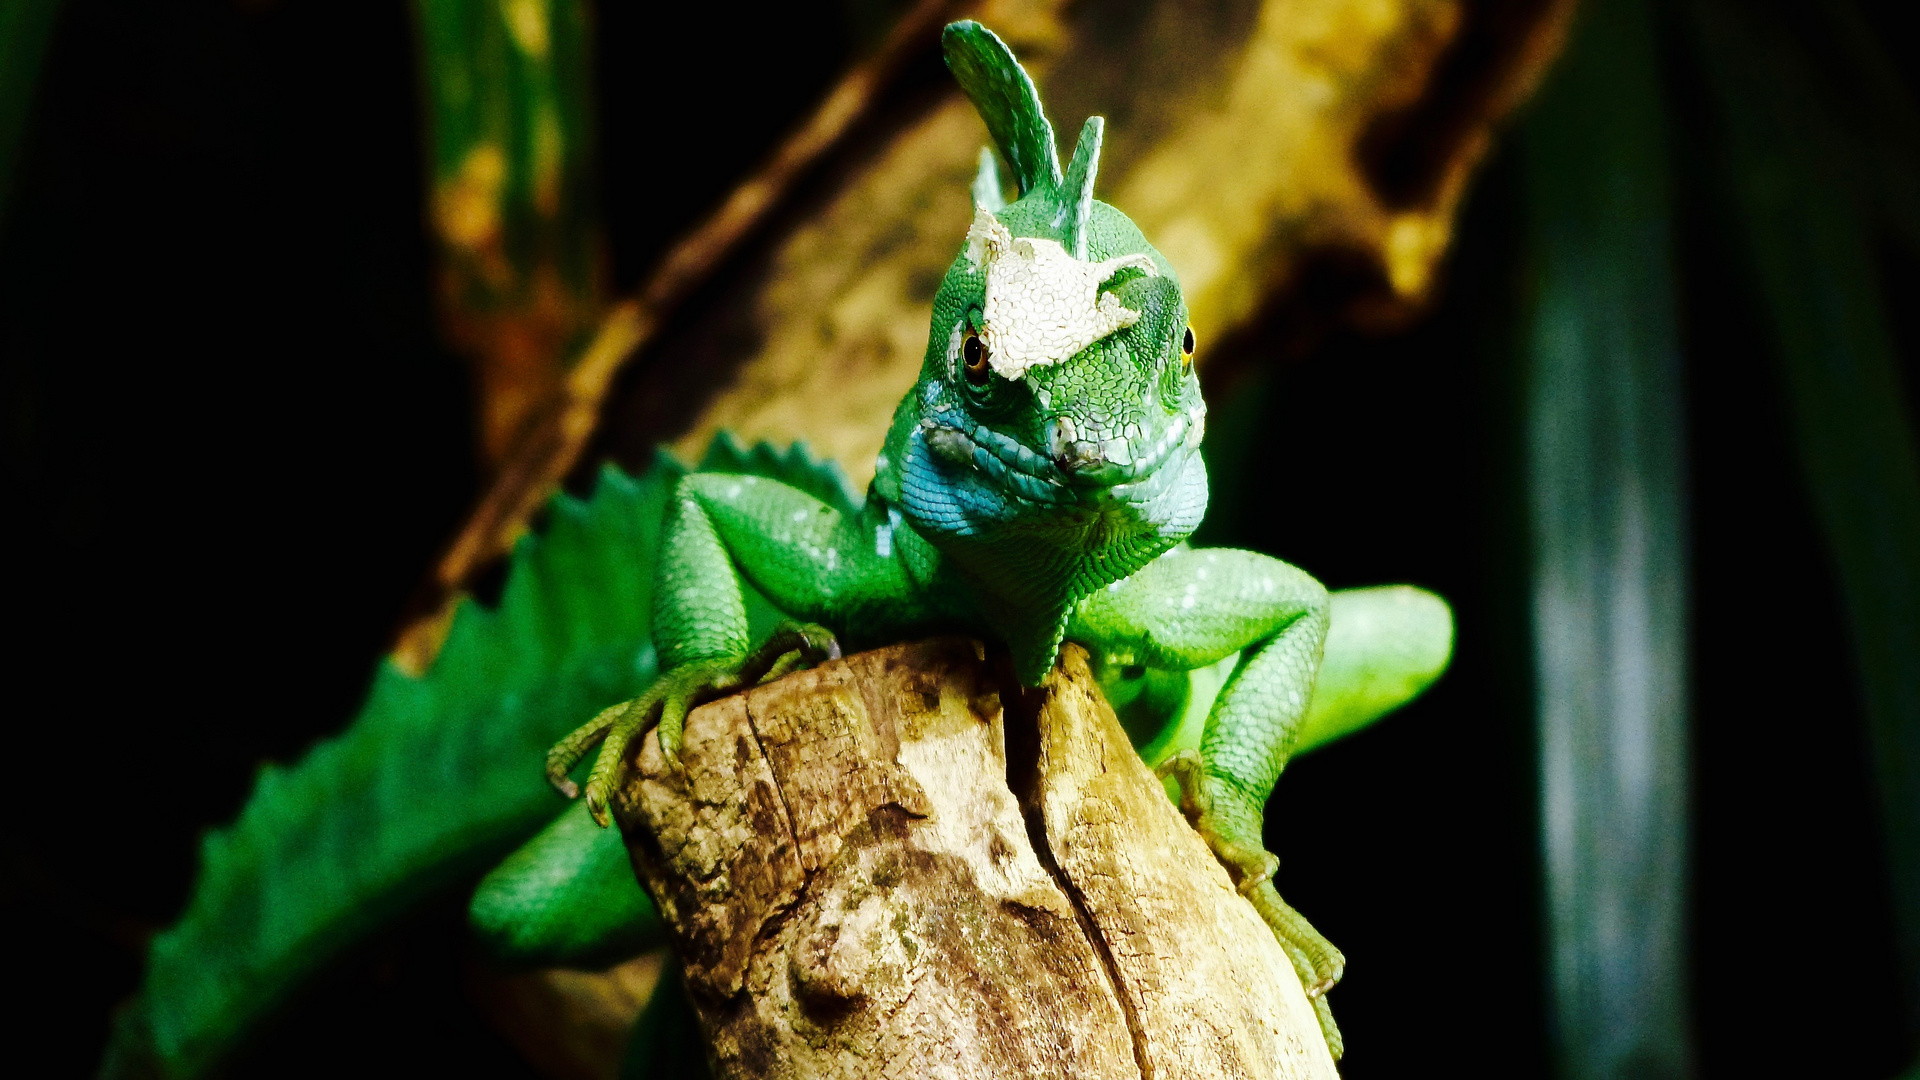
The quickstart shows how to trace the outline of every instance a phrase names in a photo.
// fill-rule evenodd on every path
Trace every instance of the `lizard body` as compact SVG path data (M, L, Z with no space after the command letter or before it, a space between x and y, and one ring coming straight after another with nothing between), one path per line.
M937 293L920 379L898 406L865 504L851 512L775 480L743 474L691 473L681 479L668 511L654 595L653 634L662 674L641 697L606 710L554 747L547 776L571 795L570 769L601 743L585 792L590 813L601 823L628 744L655 724L669 761L676 761L683 718L696 703L851 648L955 631L1003 641L1022 684L1038 686L1067 640L1086 646L1123 712L1152 698L1153 675L1231 667L1209 709L1198 749L1171 755L1162 767L1180 782L1183 808L1293 958L1337 1056L1340 1044L1323 996L1344 970L1341 954L1277 896L1271 882L1278 861L1264 849L1261 813L1307 715L1331 615L1328 591L1304 571L1259 553L1186 547L1208 504L1207 473L1199 451L1207 412L1192 361L1194 340L1175 270L1122 212L1093 199L1103 121L1089 119L1064 172L1034 86L1000 40L975 22L952 24L942 39L948 62L1013 171L1020 198L1007 205L990 152L974 186L977 216ZM793 619L757 645L750 639L744 582ZM1446 662L1443 654L1418 681L1424 687Z

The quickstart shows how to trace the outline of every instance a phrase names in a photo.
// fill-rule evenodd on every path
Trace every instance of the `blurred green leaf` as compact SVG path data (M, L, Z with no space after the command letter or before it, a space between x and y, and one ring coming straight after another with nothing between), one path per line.
M1799 455L1820 524L1838 569L1863 683L1893 880L1908 1010L1920 1009L1920 460L1903 401L1874 249L1875 225L1890 225L1914 243L1920 162L1912 101L1887 81L1886 64L1854 20L1842 50L1822 52L1821 41L1768 6L1722 0L1694 0L1691 24L1722 129L1724 182L1782 366ZM1850 98L1847 92L1875 70L1876 92ZM1783 655L1791 656L1791 609L1783 609Z
M416 0L429 124L429 157L435 189L436 226L443 240L473 256L503 258L508 265L484 268L464 285L497 291L484 302L504 303L531 284L526 279L536 265L550 260L571 287L587 288L592 274L590 172L592 161L592 91L588 13L581 0L499 0L495 3L466 3L455 0Z
M496 460L520 433L529 412L555 390L566 362L577 355L602 312L603 286L593 182L593 130L590 16L585 0L415 0L431 172L431 221L439 243L441 313L450 338L478 364L483 448Z
M1532 549L1532 606L1551 968L1559 1074L1571 1080L1684 1077L1690 1068L1684 941L1687 843L1687 591L1683 384L1677 321L1669 172L1652 12L1646 0L1591 0L1577 15L1573 39L1525 122L1522 143L1531 303L1523 325L1526 484Z
M4 215L19 146L35 96L35 89L45 52L60 5L58 0L0 0L0 215Z

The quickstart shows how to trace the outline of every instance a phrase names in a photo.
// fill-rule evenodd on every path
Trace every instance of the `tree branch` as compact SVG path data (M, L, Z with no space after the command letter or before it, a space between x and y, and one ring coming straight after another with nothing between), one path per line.
M687 722L683 772L666 769L655 738L640 743L614 807L640 874L670 925L718 1077L842 1078L920 1075L967 1077L1204 1075L1333 1079L1335 1071L1309 1002L1275 939L1133 751L1075 647L1041 691L1008 690L975 643L950 638L864 653L701 708Z

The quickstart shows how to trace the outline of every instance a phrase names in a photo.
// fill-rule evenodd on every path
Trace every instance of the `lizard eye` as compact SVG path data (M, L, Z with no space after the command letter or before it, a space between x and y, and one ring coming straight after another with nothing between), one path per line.
M962 349L963 369L967 381L976 387L984 385L988 379L990 370L988 361L989 351L985 343L976 332L968 330Z
M1182 342L1182 365L1183 373L1191 369L1193 355L1196 347L1195 336L1190 326L1185 330Z

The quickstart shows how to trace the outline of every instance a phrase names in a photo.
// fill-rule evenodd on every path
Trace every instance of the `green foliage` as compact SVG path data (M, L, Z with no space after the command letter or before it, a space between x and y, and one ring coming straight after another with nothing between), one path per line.
M1707 95L1705 115L1687 128L1688 149L1713 166L1701 180L1738 257L1730 269L1778 366L1805 480L1847 604L1881 788L1909 1010L1920 998L1920 457L1903 401L1877 246L1889 238L1920 251L1920 109L1850 3L1784 5L1698 0L1673 10L1635 0L1597 0L1582 7L1575 34L1523 131L1529 285L1526 400L1543 787L1553 825L1545 840L1561 1071L1567 1076L1682 1075L1687 1069L1683 969L1686 732L1680 723L1686 633L1680 394L1668 192L1673 176L1663 118L1682 115L1696 77ZM1782 656L1792 654L1791 589L1783 592ZM1650 762L1630 785L1617 779L1629 758ZM1614 672L1628 670L1655 694L1623 685ZM1720 373L1696 384L1713 395Z
M1844 4L1800 12L1797 24L1761 6L1718 0L1695 0L1691 28L1722 126L1722 179L1782 369L1803 472L1845 596L1876 760L1900 933L1908 1010L1920 1005L1920 449L1904 412L1895 350L1882 297L1874 242L1882 228L1920 249L1920 126L1912 97L1898 89L1887 58Z
M590 14L582 0L509 0L481 4L450 0L414 0L420 50L435 228L458 285L448 300L465 313L524 308L536 320L562 314L548 309L564 295L574 306L566 315L589 326L596 311L598 250L593 222L593 129Z
M1520 150L1526 189L1525 246L1530 292L1520 328L1534 657L1552 986L1561 1074L1567 1078L1685 1075L1691 1054L1686 995L1687 703L1688 590L1683 385L1668 157L1653 5L1643 0L1597 0L1581 7L1573 37L1523 128Z
M0 214L4 214L16 155L25 128L46 46L60 5L58 0L0 0Z

